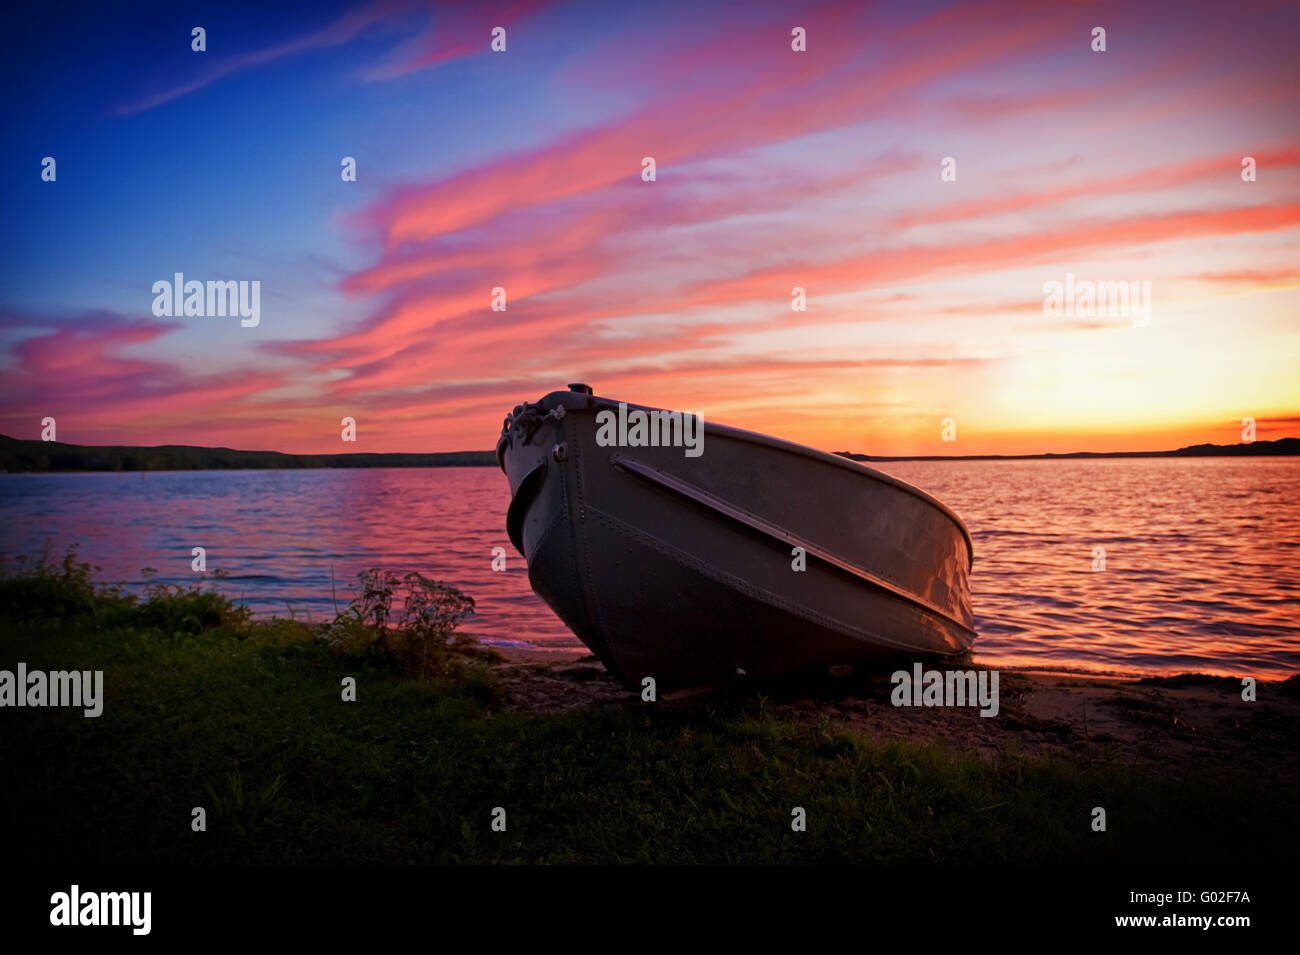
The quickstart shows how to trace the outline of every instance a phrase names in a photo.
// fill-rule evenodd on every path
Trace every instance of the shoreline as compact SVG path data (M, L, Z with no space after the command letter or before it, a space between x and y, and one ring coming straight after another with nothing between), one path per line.
M1000 663L977 657L966 662L967 667L977 670L992 670L1029 677L1042 677L1125 684L1140 684L1144 682L1191 677L1210 680L1241 680L1240 674L1226 671L1193 670L1173 668L1156 672L1110 669L1071 669L1068 664L1038 665L1019 663ZM584 646L560 646L550 647L524 640L496 643L472 633L468 633L482 647L498 652L512 663L549 662L560 664L585 658L597 662L595 655ZM1294 673L1270 671L1255 677L1260 683L1284 683L1293 676L1300 676L1299 670Z
M890 702L891 681L884 673L778 681L739 680L725 686L661 692L660 706L689 711L757 693L768 700L775 713L804 721L829 720L831 727L889 743L940 744L993 760L1006 753L1067 759L1073 762L1114 761L1177 774L1186 764L1228 773L1243 771L1265 775L1281 783L1300 784L1300 676L1256 683L1256 702L1243 702L1240 678L1187 673L1168 676L1127 678L1101 675L1000 669L1000 713L985 719L972 707L894 707ZM502 648L493 667L505 687L504 708L512 712L540 715L641 705L640 697L614 680L592 654Z

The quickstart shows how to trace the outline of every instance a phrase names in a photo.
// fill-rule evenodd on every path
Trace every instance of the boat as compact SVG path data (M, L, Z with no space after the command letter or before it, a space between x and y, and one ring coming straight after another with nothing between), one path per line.
M512 545L526 558L530 586L616 677L629 687L717 685L742 675L764 677L830 669L833 673L898 659L955 658L968 651L976 637L968 582L974 550L968 529L950 508L916 487L856 461L758 433L700 420L699 416L612 400L579 383L519 405L505 419L495 452L512 492L505 523Z

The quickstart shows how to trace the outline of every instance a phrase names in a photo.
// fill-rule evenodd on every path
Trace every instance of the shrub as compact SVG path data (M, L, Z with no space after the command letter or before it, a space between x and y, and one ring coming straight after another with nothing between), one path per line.
M48 540L37 555L20 555L12 568L0 557L0 609L9 619L62 618L90 615L98 618L113 611L129 607L134 600L116 587L106 586L96 587L92 577L101 568L76 559L76 548L71 546L60 560L53 558Z
M465 650L472 641L454 634L457 625L474 612L474 600L456 588L428 579L418 572L410 572L399 579L396 574L378 567L358 574L359 595L329 623L322 626L320 636L335 650L344 654L364 653L394 664L407 673L422 676L448 673L448 649ZM401 615L393 625L393 597L401 595Z
M73 547L59 560L52 558L48 542L38 555L19 557L12 568L0 557L0 615L9 620L92 618L97 626L134 626L159 630L167 634L196 634L218 628L243 639L253 633L252 611L219 592L201 585L147 584L143 599L124 593L120 587L94 584L96 566L78 561ZM331 622L303 633L314 633L340 655L362 655L416 677L443 676L466 678L468 658L492 659L496 656L456 630L459 623L474 612L475 601L456 588L411 572L401 577L380 568L372 568L358 575L359 594ZM398 614L394 615L394 598L400 599ZM144 568L146 578L157 572Z
M169 634L180 633L197 634L209 629L222 628L237 634L244 633L253 613L217 591L203 589L198 585L187 587L155 583L146 587L146 599L139 607L136 619L143 625L155 627Z
M185 588L174 585L152 584L147 587L143 602L114 585L95 584L93 577L100 567L76 559L75 545L59 560L52 558L48 542L39 554L19 556L13 569L0 563L0 610L7 619L63 619L89 615L100 627L128 624L158 628L168 633L197 633L220 626L237 633L244 632L251 617L251 611L218 592L197 585Z

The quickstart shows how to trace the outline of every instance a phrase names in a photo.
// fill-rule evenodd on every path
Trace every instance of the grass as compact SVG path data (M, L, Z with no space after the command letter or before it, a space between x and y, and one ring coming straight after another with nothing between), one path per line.
M1116 764L1081 766L1007 753L991 762L938 746L888 745L837 730L828 718L812 721L779 715L759 697L704 704L689 712L640 702L552 716L504 712L491 660L443 632L430 667L427 640L416 655L353 622L363 639L328 639L328 627L283 620L255 621L221 596L200 589L152 591L143 601L91 583L93 569L70 558L39 561L0 580L0 669L103 669L106 698L102 717L87 720L78 709L0 709L6 858L19 861L210 863L805 862L918 863L942 862L1238 862L1242 846L1279 859L1296 852L1292 803L1262 782L1187 775L1178 783ZM1107 808L1108 832L1090 830L1091 808ZM792 808L806 809L807 832L791 831ZM342 680L356 678L356 702L341 701ZM191 830L193 808L206 809L206 832ZM490 827L495 806L506 810L506 832Z

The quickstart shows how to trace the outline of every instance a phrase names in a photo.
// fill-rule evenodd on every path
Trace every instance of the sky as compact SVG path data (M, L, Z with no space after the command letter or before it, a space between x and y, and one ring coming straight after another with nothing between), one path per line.
M674 409L821 448L887 455L1149 450L1240 441L1248 417L1259 440L1300 434L1300 14L1295 3L553 3L549 2L380 3L43 5L38 19L12 18L5 37L0 188L0 433L34 439L54 416L58 440L80 444L184 444L304 452L490 449L510 408L579 380L612 398ZM260 282L260 323L250 328L231 315L155 315L155 282L185 280ZM1121 282L1137 294L1125 307L1050 309L1051 282L1075 290ZM342 418L355 419L357 442L342 442ZM205 29L206 50L192 50L192 28ZM344 156L356 160L355 182L341 175ZM505 51L491 49L495 27L505 28Z

